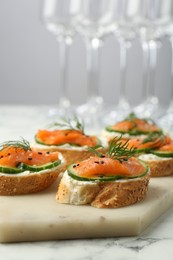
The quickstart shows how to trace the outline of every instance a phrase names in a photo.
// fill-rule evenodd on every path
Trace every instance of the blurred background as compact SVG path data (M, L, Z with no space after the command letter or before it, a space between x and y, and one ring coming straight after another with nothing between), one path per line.
M53 35L46 30L41 22L40 16L40 0L1 0L0 3L0 104L57 104L59 96L59 58L58 45ZM100 82L101 95L107 104L116 104L118 100L120 87L119 64L119 45L115 37L109 36L105 41L103 48L101 57L102 61L101 65ZM72 103L77 104L81 104L85 102L86 98L86 68L85 45L82 38L76 34L70 53L70 74L68 80L69 87L68 90ZM127 67L128 67L127 77L128 83L126 94L130 103L139 103L142 96L141 88L142 58L141 47L137 39L135 40L129 54ZM162 49L159 53L157 70L156 71L156 91L161 103L167 107L170 100L170 66L171 62L170 47L168 43L164 41Z

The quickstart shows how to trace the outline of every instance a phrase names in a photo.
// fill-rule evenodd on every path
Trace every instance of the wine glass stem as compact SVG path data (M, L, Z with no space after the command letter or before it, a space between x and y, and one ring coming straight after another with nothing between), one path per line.
M64 108L68 108L70 105L70 101L68 97L68 88L69 70L69 59L70 51L72 43L72 38L68 36L69 37L66 36L62 37L58 37L57 39L59 46L59 61L60 71L59 75L60 91L60 97L59 99L60 107Z
M123 39L120 39L120 78L120 87L119 102L119 106L123 108L123 109L127 109L131 106L128 103L128 101L126 99L127 77L127 59L128 51L131 46L131 42L127 40Z
M173 108L173 37L170 37L169 39L171 46L171 102L170 107Z
M143 40L141 43L142 48L142 52L143 56L142 59L143 63L142 80L142 99L143 99L142 103L146 102L147 97L148 93L148 86L149 82L148 77L149 71L148 73L149 61L149 49L148 42Z
M154 105L158 103L158 99L156 95L156 81L155 83L156 77L156 72L158 57L158 50L160 46L161 42L160 42L156 40L150 40L149 42L148 40L149 54L149 83L148 87L147 94L148 101L152 103Z
M100 56L101 52L101 48L102 44L101 40L97 38L93 38L89 40L87 40L87 80L88 96L88 100L89 102L92 101L96 104L98 104L98 105L102 103L102 99L100 95L100 81L99 83L100 77L99 79L100 73L100 66L101 62L100 61L101 57Z

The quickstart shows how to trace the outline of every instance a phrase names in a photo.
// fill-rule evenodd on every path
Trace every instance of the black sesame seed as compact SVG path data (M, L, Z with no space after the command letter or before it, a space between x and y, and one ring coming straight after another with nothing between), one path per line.
M50 154L49 150L48 152L47 150L46 154Z
M79 166L79 162L78 164L75 166Z
M32 158L28 158L28 160L32 160Z
M73 168L77 167L75 166L77 165L73 165Z
M42 155L42 152L38 152L38 154Z
M101 164L104 164L104 161L101 161Z
M101 158L105 158L105 155L101 155Z
M99 164L99 161L95 161L93 162Z
M12 154L8 153L8 157L9 156Z

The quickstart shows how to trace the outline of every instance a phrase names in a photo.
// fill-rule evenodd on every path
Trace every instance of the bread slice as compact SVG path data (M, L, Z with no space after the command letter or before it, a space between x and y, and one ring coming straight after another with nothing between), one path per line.
M153 177L161 177L173 175L173 158L164 158L151 154L145 154L140 156L139 155L139 159L141 159L147 163L150 168L150 176Z
M10 174L0 173L0 195L17 195L28 194L38 192L43 190L49 187L55 181L62 170L63 170L64 164L63 164L54 168L37 172L31 172L27 171L20 173L14 174Z
M149 174L145 175L145 177L133 179L134 180L103 181L105 182L93 181L81 181L75 180L68 175L67 170L61 179L59 187L56 196L56 200L60 203L72 204L77 205L82 205L89 204L94 207L101 208L117 208L125 206L131 205L144 199L146 195L148 188L149 178Z

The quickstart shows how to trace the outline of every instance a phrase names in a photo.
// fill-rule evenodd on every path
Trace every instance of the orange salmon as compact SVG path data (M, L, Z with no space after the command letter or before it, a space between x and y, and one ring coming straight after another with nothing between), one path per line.
M113 130L123 132L128 132L132 130L139 131L147 133L152 132L156 132L161 130L154 124L151 124L148 122L144 120L136 118L134 118L130 120L125 120L121 122L119 122L113 126L112 127Z
M98 144L97 137L95 136L88 136L82 133L81 131L77 130L39 130L36 135L36 141L38 138L38 141L42 142L46 145L62 145L67 143L81 146L86 146L93 147L97 145Z
M108 157L101 158L99 157L93 156L95 157L90 157L90 158L75 164L73 166L77 172L80 177L88 178L92 177L96 177L102 175L107 176L105 175L112 176L121 175L127 177L134 177L139 175L145 172L145 167L140 162L137 158L132 157L126 161L124 161L120 162L119 160L115 160Z
M9 147L7 147L1 151L0 152L0 164L1 166L14 167L18 167L16 166L20 163L24 163L29 165L33 165L37 166L42 165L59 160L59 152L51 152L31 150L27 150L27 151L21 148Z

